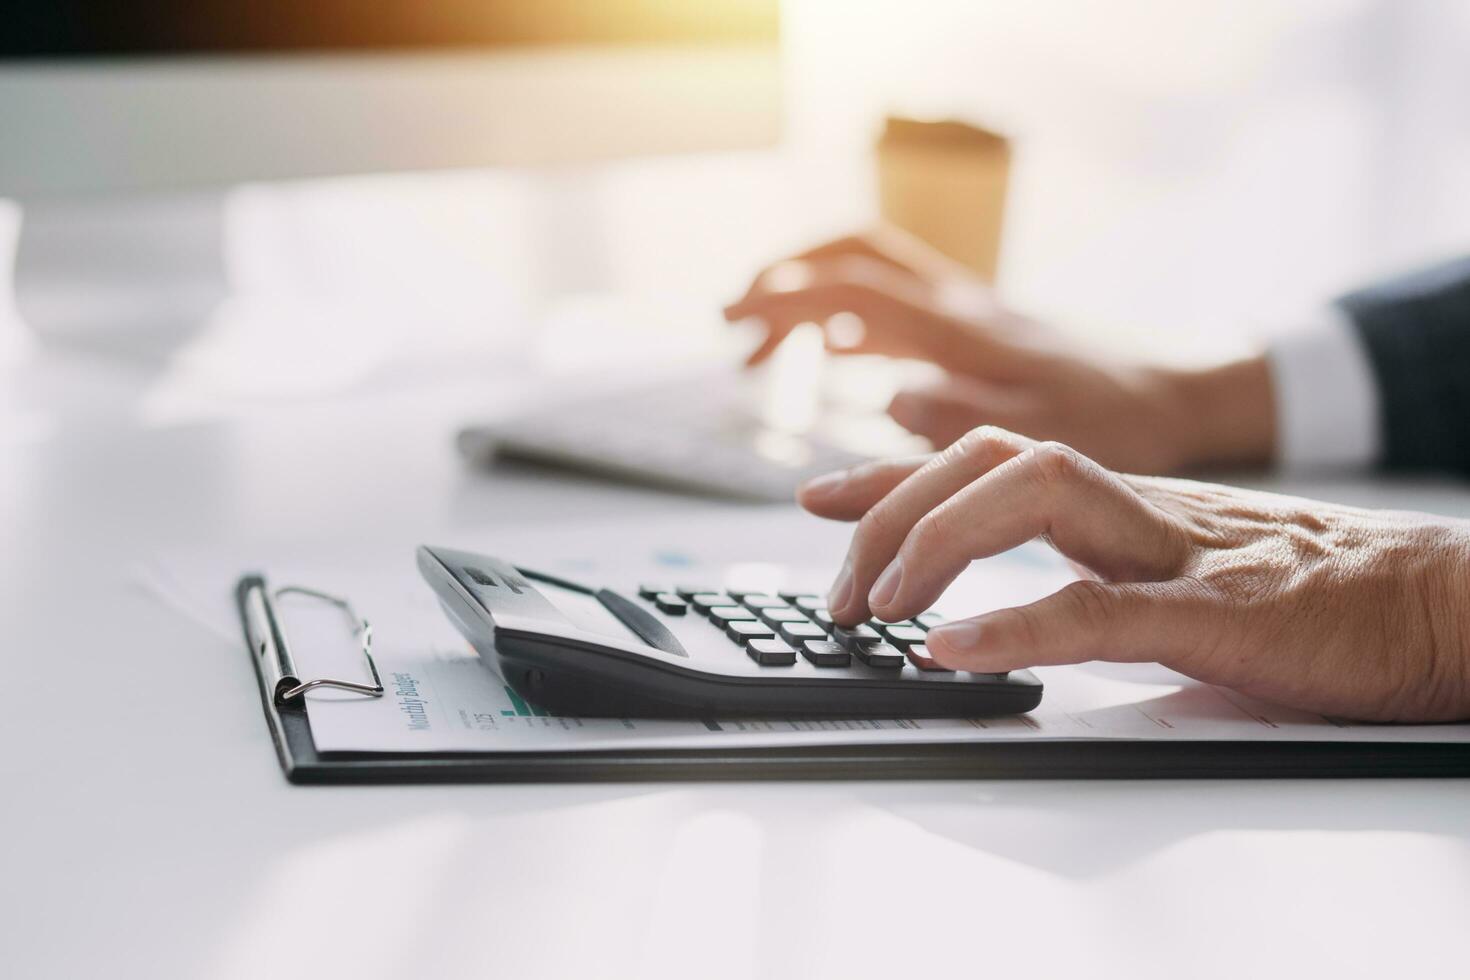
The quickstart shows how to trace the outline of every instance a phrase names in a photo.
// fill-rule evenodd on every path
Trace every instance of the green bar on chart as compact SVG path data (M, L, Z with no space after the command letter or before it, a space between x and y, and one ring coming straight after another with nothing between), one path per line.
M524 717L532 716L532 712L527 703L509 686L505 686L504 689L511 702L514 707L516 715Z

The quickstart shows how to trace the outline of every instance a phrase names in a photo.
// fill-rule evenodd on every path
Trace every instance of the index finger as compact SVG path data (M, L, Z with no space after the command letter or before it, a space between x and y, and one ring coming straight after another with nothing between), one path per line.
M1068 448L1045 442L995 468L916 520L868 595L866 604L884 620L895 621L923 613L973 560L994 555L1039 537L1045 537L1059 552L1112 581L1147 582L1175 575L1186 554L1187 543L1175 522L1106 469Z
M739 307L756 294L774 289L780 292L779 279L785 274L781 270L804 264L811 265L824 265L827 260L856 257L884 266L911 277L921 277L921 273L914 265L895 256L893 252L906 250L895 237L883 235L885 246L880 248L876 241L881 235L876 232L838 238L766 266L752 280L744 294L726 309Z
M828 603L833 620L848 626L868 617L867 594L917 521L977 478L1028 448L1031 440L1005 431L986 427L973 431L901 480L895 488L864 508L843 566L831 590ZM867 489L861 483L837 489L823 504L826 510L840 512L855 498L861 499Z
M724 309L726 319L732 321L754 316L761 317L799 307L819 306L828 314L851 309L840 303L861 302L864 297L890 297L895 302L910 307L923 307L933 300L931 288L922 282L878 261L861 256L842 256L823 260L792 260L773 266L759 277L747 294Z

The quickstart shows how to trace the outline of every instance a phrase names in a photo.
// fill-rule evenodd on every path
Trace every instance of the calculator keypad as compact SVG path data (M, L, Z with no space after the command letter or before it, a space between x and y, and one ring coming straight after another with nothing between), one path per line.
M755 615L748 610L737 606L718 606L710 609L707 614L711 623L723 629L729 624L736 621L755 621Z
M926 637L926 632L920 628L909 624L888 624L880 627L880 631L887 641L902 650L916 644L924 644Z
M902 652L892 645L883 643L856 643L850 647L850 651L861 661L871 667L889 668L900 667L904 664L905 658Z
M797 645L810 641L827 641L827 634L822 628L808 621L784 623L779 627L780 636L788 642Z
M718 607L735 605L733 598L722 593L703 592L691 594L687 600L692 608L701 615L708 615L711 609Z
M755 639L772 639L775 635L773 631L765 625L752 620L735 620L727 623L725 629L726 634L733 640L740 643Z
M807 640L800 647L802 656L814 665L820 667L847 667L852 659L850 653L838 644L831 640Z
M796 654L793 648L782 640L774 639L752 639L746 643L746 649L749 656L758 663L764 666L783 666L795 664Z
M874 669L896 670L908 663L923 672L950 672L929 657L925 641L928 629L945 621L935 613L926 613L909 621L887 624L874 621L850 627L835 627L824 599L808 593L784 592L775 595L738 589L719 590L695 585L680 585L672 590L659 584L641 585L639 595L666 615L701 615L743 649L750 659L764 667L792 666L799 657L819 668L849 667L854 660Z
M670 615L680 616L685 615L688 609L688 604L676 594L668 593L659 593L652 597L653 602L660 612Z
M856 652L856 647L873 644L882 642L882 638L872 626L865 624L860 624L847 628L837 627L832 630L832 638L851 652Z
M945 668L932 659L925 645L921 644L914 644L906 648L905 653L911 663L921 671L932 672L952 672L949 668Z
M810 620L799 610L789 607L778 607L774 608L762 608L757 614L762 621L775 628L779 628L781 624L798 623L811 625Z

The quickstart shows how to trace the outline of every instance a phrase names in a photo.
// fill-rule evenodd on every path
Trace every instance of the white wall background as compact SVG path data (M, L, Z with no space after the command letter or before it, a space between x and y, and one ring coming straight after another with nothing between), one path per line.
M880 108L988 119L1016 136L1020 150L1004 283L1016 301L1128 333L1165 331L1206 346L1280 321L1355 281L1445 253L1470 250L1470 5L1459 0L970 0L933 0L904 4L846 0L793 0L789 8L795 139L805 144L857 148Z
M870 148L883 112L959 115L1012 133L1019 149L1002 285L1013 302L1115 340L1120 346L1203 355L1229 351L1297 320L1322 300L1362 280L1470 247L1470 3L1457 0L1011 0L787 0L788 154L637 162L547 178L474 176L318 185L295 193L296 273L349 284L379 261L396 272L370 281L481 280L508 289L620 290L630 296L663 298L688 310L711 306L738 288L753 265L774 252L872 218ZM526 257L540 242L579 245L555 270ZM396 213L399 237L373 232ZM537 188L530 215L523 192Z

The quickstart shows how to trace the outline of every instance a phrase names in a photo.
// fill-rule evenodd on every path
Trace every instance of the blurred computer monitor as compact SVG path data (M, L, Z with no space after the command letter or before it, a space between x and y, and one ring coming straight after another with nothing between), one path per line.
M38 332L88 332L100 320L189 321L218 297L219 189L238 182L349 174L571 162L616 156L744 147L775 141L780 118L779 0L281 0L99 3L94 0L11 0L0 36L0 197L19 198L24 210L15 277L16 304ZM203 187L193 200L178 192Z
M282 0L100 3L95 0L11 0L0 43L0 195L14 197L104 189L147 188L319 175L552 162L614 155L744 146L773 140L779 119L778 0Z

